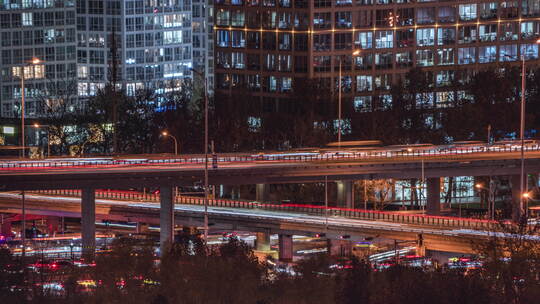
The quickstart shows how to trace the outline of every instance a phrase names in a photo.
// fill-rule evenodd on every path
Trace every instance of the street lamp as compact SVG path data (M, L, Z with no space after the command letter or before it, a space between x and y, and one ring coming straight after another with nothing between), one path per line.
M204 109L205 115L205 124L204 129L205 133L204 138L204 150L205 158L204 181L204 240L207 241L208 235L208 174L208 86L207 79L204 72L201 72L191 68L192 71L204 79L204 95L205 111Z
M341 147L341 143L342 123L342 100L341 96L342 88L342 58L343 57L339 56L339 65L338 86L338 137L338 144L339 150ZM352 54L352 56L357 56L360 54L360 50L355 50Z
M42 61L41 60L37 58L33 58L31 61L24 64L19 71L20 82L21 86L21 138L22 158L26 157L25 156L25 67L42 63Z
M479 183L475 184L475 188L479 191L480 195L480 200L482 201L483 192L484 190L487 195L488 211L488 217L492 220L494 219L495 215L495 201L494 182L490 175L489 184L489 188L484 187L484 185Z
M521 144L520 153L521 162L520 175L520 193L526 193L526 181L524 169L524 140L525 118L525 101L526 79L526 73L525 54L522 53L521 56L522 63L521 80L521 96L520 119L520 140ZM519 203L520 215L524 213L526 217L528 208L525 207L524 198L521 194ZM536 44L540 44L540 39L535 41ZM505 54L504 57L511 57Z
M47 125L39 125L38 123L34 123L33 126L33 127L37 129L42 127L47 129L47 157L50 157L50 133L49 126Z
M178 155L178 143L176 137L170 134L166 131L162 131L162 136L167 137L171 137L174 141L175 147L174 151L175 149L175 155Z

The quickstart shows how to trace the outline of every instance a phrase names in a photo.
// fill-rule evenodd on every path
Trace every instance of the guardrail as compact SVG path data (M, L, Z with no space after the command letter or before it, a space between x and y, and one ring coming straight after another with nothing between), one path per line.
M521 147L511 147L485 146L483 147L457 148L436 148L427 150L403 151L350 152L314 153L306 156L305 153L296 153L299 155L292 155L288 154L282 155L277 154L267 155L221 156L216 159L217 164L223 163L246 162L260 161L265 162L279 161L286 162L303 162L324 161L385 159L392 158L402 159L413 158L423 158L441 156L456 156L489 153L511 153L521 151ZM204 163L204 157L174 157L176 158L158 159L135 159L137 160L121 159L91 160L82 158L79 160L55 161L10 161L0 162L0 170L31 169L45 169L69 167L71 168L129 166L142 165L181 164L200 164ZM524 151L529 152L540 151L540 145L524 146ZM207 162L212 163L213 159L210 155Z
M427 215L411 214L406 214L398 212L382 211L359 209L338 208L332 207L327 209L323 206L306 205L298 204L282 204L262 203L250 201L244 201L224 199L208 199L209 206L218 207L238 208L249 209L260 209L270 211L305 213L320 216L337 216L356 219L384 221L396 223L424 225L459 228L467 228L483 230L492 230L498 228L497 221L477 219ZM96 193L96 198L116 200L126 200L159 202L159 194L118 191L108 191L98 190ZM82 191L78 190L39 190L34 192L47 195L60 196L80 197ZM204 199L199 197L181 196L175 197L175 203L179 204L196 205L204 205Z

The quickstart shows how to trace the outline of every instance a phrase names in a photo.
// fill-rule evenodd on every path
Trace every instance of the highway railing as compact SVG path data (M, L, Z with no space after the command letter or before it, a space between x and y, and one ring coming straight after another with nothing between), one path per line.
M495 230L498 226L498 222L489 220L453 217L441 216L435 216L419 214L409 214L398 212L357 209L340 208L332 207L327 209L323 206L296 204L286 204L264 203L257 202L225 199L208 199L208 205L214 207L220 207L250 209L260 209L270 211L301 213L320 216L336 216L364 220L371 220L418 225L425 225L454 228L467 228L479 230ZM99 190L95 192L96 198L126 201L134 201L159 202L159 193L143 193L128 191L115 191ZM46 195L57 196L80 197L80 190L39 190L34 192ZM204 199L200 197L184 196L176 196L174 201L178 204L197 205L204 205Z
M512 153L521 151L521 146L478 146L480 147L452 148L435 147L431 149L415 150L409 151L405 149L401 150L395 150L362 152L356 151L352 152L306 153L264 154L252 155L226 156L219 156L215 158L209 157L208 162L213 162L219 166L219 164L240 162L272 162L276 161L285 162L306 162L329 161L366 160L389 159L387 158L402 159L433 158L434 157L450 157L481 154L488 153ZM180 157L157 159L97 159L85 158L66 160L13 161L0 161L0 170L35 169L49 169L69 167L74 168L99 167L132 166L139 166L173 164L177 165L188 164L204 164L204 157L196 156L187 156L185 157ZM540 146L535 144L523 147L525 152L536 152L540 151Z

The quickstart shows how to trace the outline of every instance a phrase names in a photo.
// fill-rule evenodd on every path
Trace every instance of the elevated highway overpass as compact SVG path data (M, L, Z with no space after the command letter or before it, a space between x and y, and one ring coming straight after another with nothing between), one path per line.
M384 149L373 152L354 152L340 151L320 153L295 153L216 156L208 161L212 164L209 174L210 184L222 185L320 182L325 180L345 182L350 186L352 180L380 178L425 178L427 185L427 214L438 214L440 207L440 177L455 176L482 176L511 175L514 201L519 201L520 148L511 147L437 148L417 151ZM157 157L87 159L67 159L36 161L0 161L0 191L25 190L81 189L81 216L83 220L83 242L88 241L86 247L93 248L93 237L95 233L96 189L118 189L128 187L160 187L160 205L151 205L159 211L162 243L172 240L174 223L173 216L174 212L172 190L175 186L190 185L203 180L204 159L199 156L184 156L179 158ZM540 148L536 145L526 147L525 172L536 174L540 171ZM313 230L320 231L320 223L312 222ZM251 217L264 211L252 209ZM279 226L287 220L273 219ZM246 219L231 217L231 219L246 223ZM136 209L126 210L136 215ZM413 234L417 232L399 232ZM198 217L192 216L194 222Z
M217 170L210 167L209 182L216 185L263 184L318 182L327 179L331 181L385 178L405 179L410 178L428 178L452 176L491 176L520 174L520 149L510 148L495 151L478 149L470 150L424 151L412 152L394 151L371 153L359 152L349 153L339 152L312 155L303 153L280 154L271 156L259 155L246 155L218 157L216 162ZM86 187L103 188L126 187L149 187L190 185L203 179L204 158L193 156L175 158L78 159L62 160L51 160L28 162L0 162L0 190L79 189ZM526 154L525 167L527 173L540 173L540 148L527 148Z
M489 238L489 229L495 229L496 223L485 220L479 220L404 214L389 212L377 212L361 210L349 210L341 208L331 208L328 217L324 216L325 210L305 207L270 205L228 200L212 200L209 210L209 215L212 224L211 229L220 230L242 230L269 234L290 235L296 234L313 235L323 232L331 239L338 239L343 235L349 235L351 241L362 240L369 236L379 238L415 241L422 235L424 249L467 253L474 253L474 246L483 242ZM95 218L99 220L123 221L150 224L160 224L160 204L156 202L133 200L96 199ZM37 193L28 193L26 197L26 212L31 215L76 217L81 217L81 199L73 196L62 196ZM174 224L189 227L199 227L203 225L203 207L201 198L180 197L174 207ZM21 209L21 194L12 192L0 194L0 211L8 213L19 213Z

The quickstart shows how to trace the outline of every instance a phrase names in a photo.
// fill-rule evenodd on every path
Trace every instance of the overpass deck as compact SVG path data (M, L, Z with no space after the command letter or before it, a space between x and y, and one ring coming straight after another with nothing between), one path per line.
M313 234L325 231L329 237L337 238L345 233L359 240L367 236L371 236L404 240L416 240L421 233L428 249L462 252L473 252L474 243L485 239L490 235L489 231L494 223L481 220L447 218L386 212L382 213L334 208L327 218L320 209L292 206L282 206L223 200L213 200L209 209L209 216L213 229L257 231L294 234ZM96 199L96 218L103 219L142 222L159 224L159 216L160 204L153 202L142 202L138 200L126 200ZM32 214L80 217L80 199L76 197L46 195L38 193L30 194L26 194L27 213ZM201 226L203 222L203 207L199 198L183 198L174 207L176 224L191 226ZM20 212L20 195L16 193L0 193L0 210L7 212ZM424 223L419 219L424 218Z
M232 157L219 159L216 169L209 169L209 184L299 183L306 182L320 182L326 178L331 181L344 180L384 178L425 178L447 176L487 176L520 174L520 153L514 149L500 151L472 151L468 153L459 153L455 151L451 153L414 153L392 152L369 155L358 154L348 155L296 156L259 158L254 156L236 158ZM65 189L75 189L85 187L103 188L120 187L149 187L189 185L203 180L204 159L199 158L174 159L132 160L128 161L124 160L102 163L98 161L78 161L66 165L53 162L29 166L28 165L0 167L0 190ZM540 173L540 151L536 149L529 149L526 154L526 171L530 173Z

